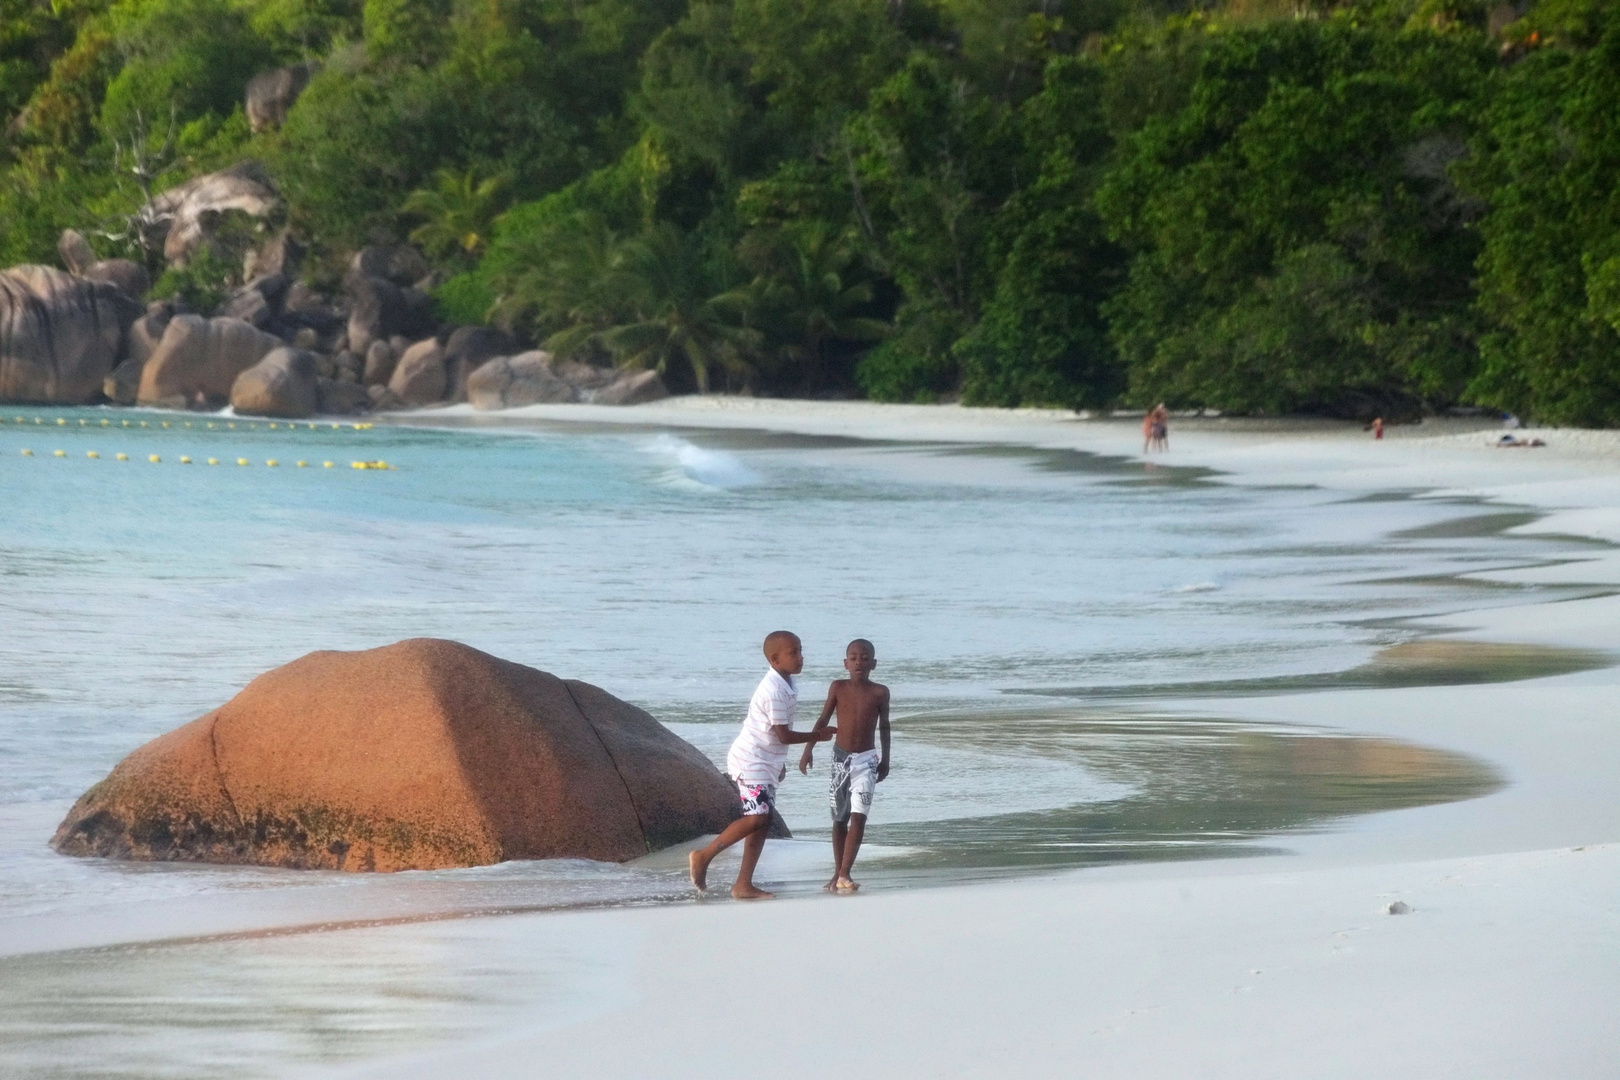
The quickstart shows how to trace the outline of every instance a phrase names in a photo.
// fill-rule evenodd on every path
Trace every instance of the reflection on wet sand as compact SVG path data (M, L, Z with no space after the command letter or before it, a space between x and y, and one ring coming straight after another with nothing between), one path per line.
M1342 671L1248 679L1006 690L1008 694L1101 700L1160 698L1248 697L1262 695L1348 689L1377 689L1482 684L1557 676L1607 667L1615 663L1615 656L1605 651L1564 647L1442 639L1429 639L1402 643L1382 649L1368 663Z
M1015 745L1027 755L1072 755L1103 777L1131 785L1126 798L1046 810L943 822L897 824L872 831L884 842L914 849L868 871L874 877L971 879L1114 862L1255 855L1266 836L1319 827L1334 818L1474 798L1501 788L1503 781L1488 764L1457 753L1390 740L1191 718L1110 715L1030 710L987 718L960 715L919 718L908 724L908 735L954 744Z

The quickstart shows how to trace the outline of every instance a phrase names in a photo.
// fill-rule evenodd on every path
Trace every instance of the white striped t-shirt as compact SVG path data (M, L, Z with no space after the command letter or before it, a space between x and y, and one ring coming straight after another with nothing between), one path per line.
M752 697L742 730L731 746L727 758L727 772L737 781L777 784L784 775L788 746L778 739L774 730L775 725L785 725L791 729L795 721L798 690L792 676L782 676L773 667L762 679Z

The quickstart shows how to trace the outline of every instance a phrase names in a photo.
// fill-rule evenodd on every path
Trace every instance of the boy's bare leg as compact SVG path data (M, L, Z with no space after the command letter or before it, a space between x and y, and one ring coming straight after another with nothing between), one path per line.
M763 824L768 824L769 818L763 815L743 816L735 820L713 841L703 849L689 853L689 873L694 886L701 891L706 890L706 874L709 864L723 851L744 838L752 836L757 830L763 840Z
M744 842L742 858L737 878L730 893L734 899L763 899L772 898L775 894L756 888L752 881L752 875L762 851L768 830L764 826L770 821L767 816L759 815L761 826L749 834Z
M838 867L835 879L835 890L841 892L851 892L857 890L860 886L849 877L863 840L866 815L858 813L851 813L846 837L839 855Z
M843 855L848 829L845 823L834 821L832 828L832 843L834 858L834 872L824 887L824 891L833 892L838 879L838 868L842 865Z

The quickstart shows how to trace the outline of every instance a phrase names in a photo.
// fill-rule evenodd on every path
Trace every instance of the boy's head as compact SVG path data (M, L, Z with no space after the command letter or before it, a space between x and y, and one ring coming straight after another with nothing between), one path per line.
M783 676L800 674L803 668L802 644L798 636L788 631L780 630L767 634L763 646L763 651L771 667Z
M847 644L843 667L856 682L864 682L876 666L875 649L871 642L865 639L856 639Z

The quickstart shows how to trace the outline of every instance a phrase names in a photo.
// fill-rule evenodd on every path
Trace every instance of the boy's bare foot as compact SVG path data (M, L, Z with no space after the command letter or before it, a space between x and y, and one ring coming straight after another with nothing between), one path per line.
M738 884L733 886L731 894L734 899L743 900L769 899L774 897L774 893L762 890L754 886Z
M708 860L704 859L702 851L691 851L689 855L689 875L694 886L700 891L706 891L706 873L708 865Z
M831 893L834 892L837 882L836 874L822 887L823 891Z
M859 884L846 877L837 879L834 885L834 890L839 893L852 893L856 891L860 888Z

